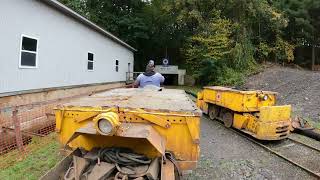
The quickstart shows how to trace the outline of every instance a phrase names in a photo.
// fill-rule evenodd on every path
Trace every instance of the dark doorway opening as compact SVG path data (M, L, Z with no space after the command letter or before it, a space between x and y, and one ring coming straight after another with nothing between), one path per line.
M164 85L178 85L178 74L163 74L163 75L165 78Z

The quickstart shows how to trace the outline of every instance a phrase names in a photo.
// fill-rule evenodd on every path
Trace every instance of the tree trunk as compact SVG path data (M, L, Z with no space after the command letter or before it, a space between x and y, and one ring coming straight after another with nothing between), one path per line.
M315 70L315 47L313 44L312 49L312 70Z

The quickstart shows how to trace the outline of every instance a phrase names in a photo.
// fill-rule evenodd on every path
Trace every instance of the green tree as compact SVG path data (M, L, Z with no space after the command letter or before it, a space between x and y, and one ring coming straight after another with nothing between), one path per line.
M231 50L231 37L230 39L231 33L231 21L224 19L218 18L208 23L202 24L200 32L190 37L184 48L187 62L190 71L195 73L199 73L199 71L203 70L199 67L201 67L202 60L215 60L226 61Z
M234 84L240 82L243 77L255 69L256 62L274 59L285 62L292 61L295 41L291 38L298 39L286 33L292 25L292 17L296 14L286 12L295 8L294 2L289 5L283 4L284 0L153 0L149 1L137 0L126 0L122 1L114 0L60 0L91 20L127 42L139 50L135 55L135 69L139 71L143 70L146 62L151 58L159 64L159 60L164 57L169 58L171 64L177 64L188 69L187 73L193 75L199 79L203 79L202 83ZM296 16L301 17L307 13L311 17L309 21L315 27L318 22L316 18L319 13L316 0L302 0L306 2L312 1L313 5L303 6L303 11ZM306 39L310 35L304 34ZM313 36L315 30L313 27Z
M295 45L295 47L302 49L310 49L315 50L315 46L319 46L320 42L320 0L274 0L273 3L274 5L284 12L285 16L289 19L288 25L284 31L284 36L287 40ZM310 57L314 62L315 58L313 52L309 55L305 53L306 54L301 55L307 58L299 58L299 62L298 60L297 63L306 64L310 64ZM280 43L279 47L283 46L286 43Z

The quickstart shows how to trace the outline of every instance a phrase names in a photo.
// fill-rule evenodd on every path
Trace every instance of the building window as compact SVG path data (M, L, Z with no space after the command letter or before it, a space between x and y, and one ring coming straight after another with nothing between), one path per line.
M37 66L37 52L38 40L35 38L30 37L28 36L22 35L21 42L20 60L19 65L20 68L36 68Z
M94 54L89 52L88 53L88 58L87 69L89 70L93 70L94 56Z
M117 73L119 70L119 62L120 61L116 60L116 64L115 69Z

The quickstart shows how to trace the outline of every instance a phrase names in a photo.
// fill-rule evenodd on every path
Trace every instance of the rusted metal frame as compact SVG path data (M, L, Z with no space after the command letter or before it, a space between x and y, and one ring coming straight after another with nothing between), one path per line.
M12 112L12 118L14 126L15 136L15 138L17 146L20 151L24 151L23 142L21 130L20 122L17 116L18 112L17 108L15 107Z
M161 166L160 165L161 161L160 163L160 157L156 158L155 158L151 163L146 173L146 175L148 178L149 179L154 179L154 180L158 179L158 177L160 170Z
M179 166L177 161L176 160L174 156L171 152L166 152L165 156L167 160L171 162L174 166L174 169L177 170L177 173L179 177L182 177L182 172Z
M174 170L175 168L173 163L169 160L162 160L161 167L161 180L171 180L175 179L175 174Z
M116 133L116 136L122 137L135 138L143 138L148 140L150 144L152 144L159 153L163 155L165 154L166 141L164 137L163 137L150 125L136 123L136 124L132 126L132 128L126 130L121 133ZM68 148L68 144L78 137L80 135L87 134L91 134L93 135L98 134L92 122L88 123L82 127L78 128L70 137L65 144L65 149ZM124 123L120 126L127 126L128 123ZM147 134L146 132L145 130L147 130ZM140 130L143 129L143 131Z
M40 134L27 131L21 130L22 133L26 135L33 136L45 137L45 135ZM15 128L13 128L2 126L1 128L5 130L15 131Z
M298 163L293 161L286 157L274 150L253 139L235 130L231 128L228 128L224 126L223 127L235 133L260 146L266 150L276 155L281 158L298 167L312 175L318 178L320 178L320 174ZM221 126L222 126L219 122L218 124Z
M90 161L84 158L80 157L74 155L73 157L74 169L75 173L74 171L75 180L80 180L82 175L84 173L85 167L86 169L88 165L89 167Z

